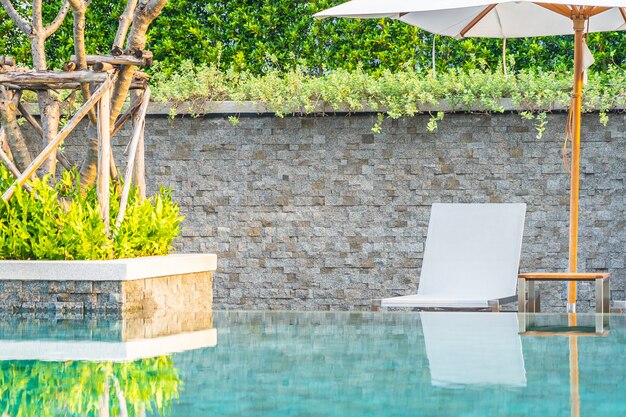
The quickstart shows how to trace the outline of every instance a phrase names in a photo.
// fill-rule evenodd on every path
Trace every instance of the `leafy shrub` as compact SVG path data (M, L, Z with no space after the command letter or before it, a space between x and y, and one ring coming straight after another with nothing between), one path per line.
M106 234L104 224L100 218L95 188L81 189L77 174L73 172L64 172L62 178L55 185L49 185L49 176L31 182L33 194L19 188L9 202L0 204L0 259L79 260L102 260L167 254L173 240L180 232L179 226L182 219L177 206L172 200L170 192L164 189L149 199L139 199L136 188L131 191L124 220L117 231L112 224L112 238ZM111 218L113 224L118 212L120 197L118 187L111 185ZM0 191L9 187L14 180L4 166L0 164Z
M506 75L502 71L450 70L434 78L428 74L416 72L409 68L394 72L386 70L377 75L368 73L360 66L353 70L336 70L321 76L315 76L302 67L287 71L272 70L263 75L256 75L250 72L221 71L214 65L194 65L187 60L175 74L155 73L153 98L158 101L180 103L173 109L200 112L208 101L232 100L260 102L277 115L322 113L326 111L355 111L364 110L384 112L393 119L435 109L443 102L453 111L470 111L503 112L501 99L508 98L525 119L536 119L538 138L545 128L545 112L557 107L567 108L570 103L573 82L571 72L525 70ZM623 108L626 104L626 71L614 66L603 72L591 72L585 90L584 111L600 111L600 121L606 124L606 112L613 108ZM428 128L434 130L444 113L433 112ZM191 103L191 109L180 107L187 106ZM196 103L203 104L194 109ZM373 130L380 130L378 124Z

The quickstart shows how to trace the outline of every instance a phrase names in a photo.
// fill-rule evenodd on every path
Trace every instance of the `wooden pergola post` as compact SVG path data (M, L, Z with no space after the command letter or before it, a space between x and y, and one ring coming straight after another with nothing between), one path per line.
M145 117L146 115L150 97L150 90L148 86L143 95L141 105L138 111L133 117L133 132L129 146L129 153L128 160L124 177L124 184L120 200L120 205L118 214L115 225L115 230L117 230L123 221L128 201L131 186L135 176L135 164L139 145L142 141L145 123Z
M110 124L110 95L108 90L101 97L98 104L98 168L96 184L100 215L105 225L105 230L108 235L110 232L110 187L111 169L110 171L111 157Z

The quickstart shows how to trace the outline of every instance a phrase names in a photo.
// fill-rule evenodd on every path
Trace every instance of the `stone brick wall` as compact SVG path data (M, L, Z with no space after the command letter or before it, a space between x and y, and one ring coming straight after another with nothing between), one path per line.
M371 299L416 292L431 203L438 202L526 202L528 209L523 248L523 270L564 270L567 266L569 181L561 159L566 114L551 114L543 139L535 139L535 126L517 115L447 114L436 133L426 132L427 115L384 122L382 134L371 134L376 115L359 114L322 117L242 117L235 127L223 115L178 118L150 117L147 129L148 184L172 187L186 217L183 234L176 246L179 251L216 253L219 259L214 288L214 306L219 309L367 309ZM599 125L597 113L584 116L581 183L580 271L609 270L613 275L613 299L625 299L626 282L626 193L623 185L626 179L626 114L611 114L608 126ZM560 308L565 305L564 284L554 284L551 291L542 293L543 308ZM593 287L580 285L580 309L593 307ZM74 139L66 147L73 152Z
M48 312L68 314L96 312L100 313L129 314L138 319L151 319L155 314L162 316L164 312L172 313L181 312L201 312L205 314L212 310L212 272L200 272L182 275L174 275L126 281L16 281L0 280L0 310L7 310L17 312Z

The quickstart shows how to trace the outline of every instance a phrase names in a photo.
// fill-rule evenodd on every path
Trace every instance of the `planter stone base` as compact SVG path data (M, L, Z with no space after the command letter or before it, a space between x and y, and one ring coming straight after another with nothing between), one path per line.
M142 317L152 317L156 311L179 312L204 312L212 310L212 275L216 268L216 256L208 254L190 254L103 261L0 261L0 310L19 312L36 312L77 313L100 312L130 315Z

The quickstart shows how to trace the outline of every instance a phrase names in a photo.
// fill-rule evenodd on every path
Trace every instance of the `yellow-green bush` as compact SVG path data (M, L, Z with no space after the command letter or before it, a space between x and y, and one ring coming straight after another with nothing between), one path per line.
M175 237L180 233L181 219L178 207L172 200L170 191L163 189L150 199L139 199L135 188L130 194L124 220L117 231L112 224L112 236L106 235L104 224L100 218L96 190L92 187L82 190L75 172L64 172L61 179L52 186L48 176L31 182L33 193L19 188L9 202L0 204L0 259L75 260L102 260L167 254ZM113 185L111 189L111 218L115 219L119 209L119 188ZM0 164L0 190L6 190L14 180L4 166Z

